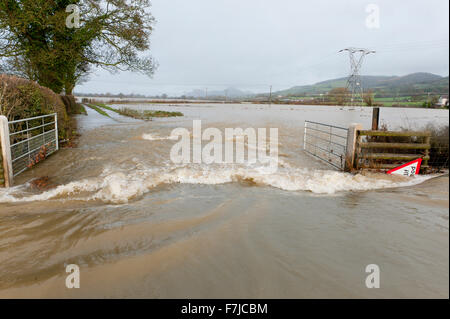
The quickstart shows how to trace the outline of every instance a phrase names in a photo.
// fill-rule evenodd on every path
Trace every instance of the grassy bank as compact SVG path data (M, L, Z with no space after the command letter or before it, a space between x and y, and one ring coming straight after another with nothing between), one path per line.
M146 110L140 111L129 108L122 108L118 110L117 110L119 114L137 119L147 120L151 120L153 118L159 118L174 117L183 116L183 113L179 112L157 111Z
M118 114L120 114L119 110L113 108L105 104L101 103L95 103L96 105L100 107L114 112Z
M106 112L96 105L94 104L89 103L88 105L87 103L87 106L96 111L100 114L107 117L110 117Z
M76 115L87 115L87 112L85 108L82 104L77 103L76 106L76 107L73 114Z
M140 111L129 108L125 108L117 109L111 107L103 103L97 103L91 103L87 105L92 108L101 114L105 116L109 116L102 108L116 113L120 115L143 120L150 120L154 118L174 117L183 116L183 113L179 112L174 112L155 110L157 111L148 110Z

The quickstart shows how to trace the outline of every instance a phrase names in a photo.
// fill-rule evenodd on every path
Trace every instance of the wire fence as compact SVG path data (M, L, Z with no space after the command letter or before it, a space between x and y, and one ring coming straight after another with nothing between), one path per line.
M54 114L40 116L8 122L9 130L13 176L18 175L27 169L32 167L59 149L58 140L57 115L55 112Z
M347 146L347 139L348 129L341 127L326 124L310 121L305 121L304 132L304 151L313 156L340 170L344 170Z

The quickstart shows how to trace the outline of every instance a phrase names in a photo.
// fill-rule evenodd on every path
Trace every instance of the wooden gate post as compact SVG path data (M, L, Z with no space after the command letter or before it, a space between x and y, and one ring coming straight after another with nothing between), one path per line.
M372 130L378 130L379 128L379 117L380 109L379 107L375 107L373 108L372 123Z
M0 114L0 134L1 154L2 162L0 163L3 167L4 183L5 187L9 187L13 186L13 175L11 155L8 121L6 117Z
M358 131L363 129L361 124L354 123L349 126L347 138L346 153L345 167L345 171L350 172L354 169L357 144Z
M0 144L0 187L5 187L5 180L3 164L2 146L1 141Z

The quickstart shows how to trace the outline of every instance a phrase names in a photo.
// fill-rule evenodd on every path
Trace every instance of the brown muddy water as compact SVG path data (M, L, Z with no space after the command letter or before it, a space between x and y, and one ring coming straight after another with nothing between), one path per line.
M82 133L77 149L63 149L16 179L17 187L0 190L0 298L7 298L250 298L449 298L449 226L448 175L407 178L376 174L354 175L338 172L302 152L303 120L311 120L338 125L358 122L369 128L371 109L308 106L226 105L135 105L136 109L158 109L184 112L184 117L141 122L112 114L112 121L88 109L89 116L79 116L79 123ZM277 127L279 132L279 167L276 173L268 174L258 165L192 164L173 164L169 156L171 147L176 141L170 138L171 131L178 126L192 130L193 119L201 119L203 127L216 127L222 130L227 127ZM404 127L419 128L430 122L448 125L448 110L383 109L380 118L392 128ZM81 274L80 289L68 289L65 285L67 264L79 264ZM367 289L365 267L376 263L380 269L380 289ZM29 181L47 175L52 186L46 190L35 189Z

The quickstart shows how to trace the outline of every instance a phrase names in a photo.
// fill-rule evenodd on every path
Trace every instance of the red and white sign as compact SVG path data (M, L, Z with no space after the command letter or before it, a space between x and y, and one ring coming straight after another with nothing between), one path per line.
M409 176L418 175L420 170L421 162L422 164L422 158L418 159L402 165L396 168L387 171L387 174L394 174L398 175Z

